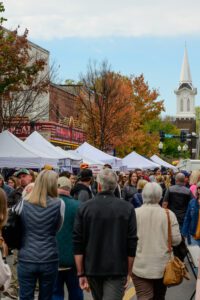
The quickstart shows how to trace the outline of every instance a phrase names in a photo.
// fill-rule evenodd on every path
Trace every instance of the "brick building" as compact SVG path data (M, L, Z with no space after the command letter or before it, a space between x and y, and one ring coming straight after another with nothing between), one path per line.
M84 142L86 138L85 133L78 121L78 113L76 107L76 99L81 86L77 85L61 85L50 83L48 92L38 95L37 102L41 107L44 105L45 111L41 118L37 107L32 107L31 111L23 117L19 115L13 118L11 126L9 130L23 140L33 131L36 130L56 146L60 146L66 149L74 149ZM38 76L43 77L48 76L50 71L49 64L49 51L29 41L30 49L30 57L41 57L47 62L44 71Z
M77 95L81 86L77 85L60 85L51 83L50 85L49 92L49 120L54 122L58 122L62 121L66 118L68 118L73 117L76 121L78 118L78 112L76 107L76 103Z

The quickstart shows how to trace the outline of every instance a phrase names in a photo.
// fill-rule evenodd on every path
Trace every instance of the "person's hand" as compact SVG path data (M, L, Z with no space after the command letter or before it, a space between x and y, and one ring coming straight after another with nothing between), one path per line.
M162 204L162 208L167 208L168 207L168 203L167 202L163 202Z
M86 277L80 277L79 280L79 285L82 290L86 290L88 293L90 290L90 289L88 281Z
M128 286L129 285L130 279L131 278L129 274L128 273L127 277L124 287L126 290Z

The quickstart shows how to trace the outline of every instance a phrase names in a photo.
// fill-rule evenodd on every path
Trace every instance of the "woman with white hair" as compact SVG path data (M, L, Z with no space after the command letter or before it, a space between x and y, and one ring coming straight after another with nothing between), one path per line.
M137 228L138 242L136 254L133 267L133 276L132 276L138 300L148 300L152 299L157 300L165 300L166 288L163 283L163 279L165 267L169 259L168 244L168 221L166 211L164 208L160 207L159 202L162 196L162 188L157 183L153 182L154 183L147 183L142 192L143 204L141 207L136 209ZM169 210L169 214L171 223L172 241L172 245L175 246L181 242L181 236L178 223L175 214Z
M56 239L56 234L63 222L65 207L64 202L58 198L57 185L58 187L58 176L54 171L48 170L43 170L38 176L35 182L31 195L26 197L26 201L22 201L17 208L21 221L22 237L21 246L18 255L18 276L19 284L20 300L34 300L34 293L37 281L39 282L39 299L46 300L51 300L54 286L58 270L58 251Z

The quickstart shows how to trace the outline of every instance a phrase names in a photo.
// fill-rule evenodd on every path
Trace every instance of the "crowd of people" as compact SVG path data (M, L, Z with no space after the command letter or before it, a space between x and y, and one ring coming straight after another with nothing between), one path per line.
M0 293L13 299L33 300L36 290L40 300L64 300L65 291L64 286L68 287L68 300L84 300L83 290L91 291L94 300L122 300L127 286L131 279L135 287L138 300L164 300L167 289L163 282L165 267L169 259L168 238L168 222L166 209L169 213L172 238L172 245L177 256L183 261L185 255L177 254L179 245L187 243L200 246L200 171L196 170L190 174L185 171L174 174L172 170L157 167L154 171L136 169L129 172L114 172L109 164L106 164L99 174L94 176L88 165L82 164L78 176L66 171L56 173L51 166L45 166L41 172L25 169L18 170L5 179L0 173L0 230L5 226L9 211L14 209L20 218L21 230L20 249L8 249L1 235L0 242Z

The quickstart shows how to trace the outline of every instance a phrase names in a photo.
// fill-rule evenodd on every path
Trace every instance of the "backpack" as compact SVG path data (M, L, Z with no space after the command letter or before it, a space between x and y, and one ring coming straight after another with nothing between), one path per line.
M2 236L9 249L20 249L21 243L21 220L19 212L23 204L23 200L21 200L18 205L13 207L8 210L8 216L7 223L3 226L2 231Z

